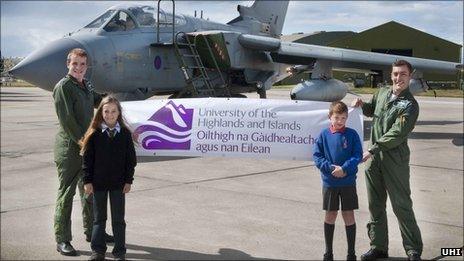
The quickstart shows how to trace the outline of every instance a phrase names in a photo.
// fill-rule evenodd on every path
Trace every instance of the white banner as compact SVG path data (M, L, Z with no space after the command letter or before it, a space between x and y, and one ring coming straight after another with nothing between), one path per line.
M324 102L237 98L197 98L195 99L148 100L122 103L124 117L137 138L136 150L137 156L183 156L244 157L289 160L312 160L312 147L322 129L329 127L328 110L330 103ZM363 120L361 110L350 108L347 126L356 130L363 139Z

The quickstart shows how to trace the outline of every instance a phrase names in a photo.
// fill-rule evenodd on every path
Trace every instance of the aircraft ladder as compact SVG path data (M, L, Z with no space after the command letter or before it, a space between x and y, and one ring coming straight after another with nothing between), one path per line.
M204 35L199 35L195 36L194 44L184 32L177 32L174 43L177 58L185 79L188 85L187 89L195 96L202 97L214 97L218 95L230 97L230 91L221 72L206 38L204 38L207 47L215 67L214 69L218 74L220 76L213 79L209 76L208 71L204 66L195 44L197 37L204 37ZM221 84L216 89L212 81L221 78ZM184 53L179 49L185 48L190 52ZM182 39L186 42L179 42L178 39ZM194 65L191 65L192 61ZM219 93L216 91L222 91Z

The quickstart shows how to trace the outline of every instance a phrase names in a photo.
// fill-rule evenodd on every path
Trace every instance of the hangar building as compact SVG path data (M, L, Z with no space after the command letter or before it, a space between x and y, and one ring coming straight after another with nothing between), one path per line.
M332 32L317 32L310 34L299 33L290 35L282 36L282 40L300 43L311 44L368 51L401 55L406 56L442 60L454 62L460 62L461 52L462 46L394 21L391 21L358 33L348 31ZM389 71L376 71L377 75L368 76L358 73L334 72L334 77L344 81L359 81L364 83L363 85L377 86L377 84L386 81L390 82ZM457 87L457 84L459 75L447 75L428 73L424 73L424 78L432 85L438 85L450 87ZM281 84L293 84L299 82L301 78L307 78L307 76L298 75L284 80Z

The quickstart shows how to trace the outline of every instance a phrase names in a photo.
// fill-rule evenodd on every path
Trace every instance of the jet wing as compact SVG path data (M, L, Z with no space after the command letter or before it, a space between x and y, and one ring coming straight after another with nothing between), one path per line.
M331 67L381 70L387 70L391 68L391 64L397 60L404 59L411 63L414 68L422 71L433 72L448 74L454 74L460 69L462 69L462 64L451 62L419 58L385 54L339 48L289 42L285 42L278 39L267 37L245 34L241 34L238 39L240 44L246 48L255 50L268 51L275 62L289 64L312 65L318 60L330 61Z

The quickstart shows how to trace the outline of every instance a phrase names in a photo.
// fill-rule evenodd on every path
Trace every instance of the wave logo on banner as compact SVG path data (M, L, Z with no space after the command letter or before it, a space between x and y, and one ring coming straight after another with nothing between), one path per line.
M190 136L192 132L192 122L194 109L187 109L182 105L177 106L173 101L169 101L167 104L153 114L145 123L135 129L134 133L144 149L151 150L159 149L178 150L190 150L191 139Z

